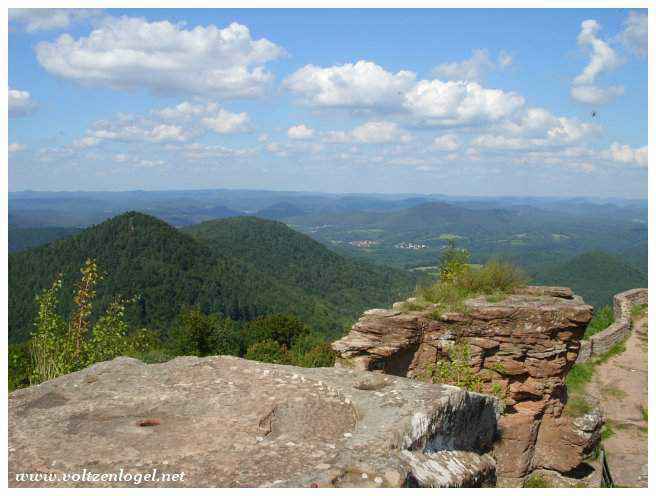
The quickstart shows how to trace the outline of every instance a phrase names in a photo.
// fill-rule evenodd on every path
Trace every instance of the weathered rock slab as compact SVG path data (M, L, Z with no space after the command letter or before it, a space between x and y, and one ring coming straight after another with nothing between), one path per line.
M232 357L180 357L166 363L149 365L123 356L33 387L15 391L9 397L9 485L15 487L135 487L129 482L16 481L16 474L28 473L54 474L54 478L85 470L97 473L115 473L122 469L132 474L159 473L185 473L182 481L145 481L141 487L339 487L350 486L399 487L413 481L456 486L482 484L494 477L494 462L482 454L492 446L499 409L497 400L489 396L470 393L455 387L420 383L409 379L336 368L311 369L259 363Z

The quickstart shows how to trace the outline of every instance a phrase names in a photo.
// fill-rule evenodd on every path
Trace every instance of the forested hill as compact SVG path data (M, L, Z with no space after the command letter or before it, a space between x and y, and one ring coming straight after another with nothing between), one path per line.
M271 313L294 313L318 330L334 335L366 308L385 305L412 289L413 281L406 273L371 266L336 255L304 235L295 233L279 223L242 219L222 227L217 237L224 240L222 248L210 238L212 223L200 225L193 234L180 231L154 217L130 211L69 237L44 246L9 255L9 338L12 343L28 338L36 310L35 295L50 285L59 273L64 274L62 293L70 296L84 260L93 257L107 275L98 287L98 311L102 311L116 294L139 297L127 316L131 323L156 329L166 332L184 305L198 305L204 312L219 312L240 321ZM312 265L329 267L313 273ZM225 232L231 226L238 232L234 236ZM258 245L268 239L270 250ZM271 253L275 250L293 250L293 253ZM268 235L249 232L262 228ZM326 289L327 298L322 295L322 288Z
M586 302L591 304L598 308L612 303L612 295L628 289L640 287L647 287L647 274L627 262L623 258L601 251L593 251L584 253L562 263L549 265L534 270L531 275L533 283L559 285L571 287L575 292L583 297Z
M254 265L262 272L291 287L300 288L307 294L321 298L337 308L345 308L344 315L349 315L355 307L364 309L379 305L411 290L414 286L413 276L403 271L378 266L339 255L307 236L288 227L284 223L252 217L238 217L205 222L184 229L197 239L206 242L217 255L224 254Z

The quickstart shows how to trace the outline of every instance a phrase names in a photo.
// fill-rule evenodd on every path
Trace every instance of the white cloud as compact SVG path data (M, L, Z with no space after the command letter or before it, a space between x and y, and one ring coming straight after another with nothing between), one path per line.
M218 104L212 102L206 103L195 103L187 101L184 101L174 106L153 110L152 114L166 120L177 121L187 121L194 117L204 116L208 114L213 113L219 110Z
M574 85L582 85L594 83L596 78L600 73L614 70L621 64L621 60L612 47L597 36L601 26L596 20L584 20L581 25L581 31L578 37L578 43L582 46L588 46L590 50L590 61L583 71L574 80Z
M582 103L594 105L599 105L611 102L620 96L624 94L624 88L621 86L611 86L606 88L602 88L594 85L581 85L579 86L572 86L571 91L571 95L573 99Z
M484 134L474 138L470 143L472 147L500 150L521 150L530 149L544 144L544 140L512 137L508 137L499 135Z
M220 134L247 133L253 130L249 116L246 112L238 113L234 113L224 109L214 102L192 102L184 101L174 106L154 110L150 113L165 121L180 124L184 123L187 128L194 125L194 122L198 122L204 127Z
M436 67L432 72L436 77L449 80L482 81L488 72L493 70L496 66L490 57L487 49L475 49L471 58L458 62L443 63Z
M8 10L8 16L10 25L21 25L28 33L58 29L65 29L76 23L84 21L102 15L101 9L68 9L18 8L13 8Z
M255 151L251 149L230 148L220 145L209 145L197 143L190 143L182 146L181 149L185 158L192 160L202 160L228 158L242 158L254 155Z
M274 77L264 67L264 63L284 56L284 49L265 39L254 40L247 26L233 23L222 30L213 25L188 29L167 21L149 22L140 18L121 17L106 19L86 37L75 39L66 33L53 42L39 42L36 47L37 60L51 74L87 85L108 87L121 90L130 90L146 88L155 93L171 93L179 92L219 96L226 98L250 98L260 96Z
M94 122L84 137L73 142L80 148L85 142L88 147L97 144L101 141L142 142L161 143L165 142L186 141L198 133L191 130L186 130L182 126L157 122L138 116L120 114L112 120L102 120Z
M290 127L287 132L288 138L298 140L303 140L312 138L315 132L313 129L308 127L302 124L296 126Z
M201 121L203 125L217 133L222 134L242 133L251 132L252 128L248 114L244 112L240 113L232 113L223 109L219 109L215 115L202 118Z
M8 151L10 154L20 152L25 150L26 146L20 143L15 142L13 143L9 143L8 147Z
M10 87L8 91L8 109L10 117L22 117L30 114L36 109L36 105L29 92L13 89Z
M636 164L642 167L648 167L648 147L646 146L635 149L627 145L622 145L616 142L613 142L608 150L604 151L602 155L611 160L617 162L631 164L631 163Z
M415 74L410 71L400 71L395 74L391 73L374 63L362 60L352 64L347 64L323 68L312 65L308 65L298 70L286 79L284 83L285 87L300 96L303 103L311 106L322 107L365 108L377 108L394 107L400 99L399 95L408 90L414 82Z
M385 121L371 121L355 128L351 133L355 141L363 143L382 143L407 142L411 140L411 136L400 129L397 124Z
M575 119L555 116L545 109L537 107L531 107L524 110L497 126L495 131L515 137L532 138L545 140L544 144L570 143L587 139L599 134L602 128L597 124L581 122Z
M425 81L419 82L414 88L405 94L403 106L415 117L421 120L424 125L453 126L469 124L477 124L496 121L511 115L524 105L524 98L512 92L505 92L501 90L483 88L479 83L459 81L444 82L439 80Z
M624 30L618 36L619 40L625 47L629 51L639 56L646 56L648 48L648 21L647 14L644 14L631 11L623 23Z
M460 148L460 142L457 136L453 134L445 134L435 138L432 144L432 148L439 151L448 151L452 152Z
M84 136L84 137L74 140L73 147L78 148L89 148L95 146L99 144L101 140L94 136Z
M440 79L449 80L458 80L478 82L482 82L490 71L497 70L502 70L512 65L513 59L511 55L505 51L500 51L496 63L490 56L488 50L484 49L474 49L471 58L456 62L443 63L437 66L433 71L433 75Z
M412 140L412 136L408 133L402 130L396 123L385 121L371 121L356 127L350 131L329 131L322 134L322 141L326 143L340 144L351 143L376 144L401 143L407 143Z

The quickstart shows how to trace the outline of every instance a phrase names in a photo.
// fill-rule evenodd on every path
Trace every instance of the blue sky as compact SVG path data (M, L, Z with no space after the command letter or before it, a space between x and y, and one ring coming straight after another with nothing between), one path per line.
M191 9L31 10L12 9L9 23L10 190L246 188L346 192L406 192L485 195L539 195L647 197L647 11L623 9L431 10L195 10Z

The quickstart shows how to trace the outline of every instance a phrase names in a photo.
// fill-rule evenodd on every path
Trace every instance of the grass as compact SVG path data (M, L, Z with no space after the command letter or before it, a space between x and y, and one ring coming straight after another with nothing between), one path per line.
M603 396L618 399L624 399L628 394L624 391L612 386L602 386L602 392Z
M603 427L601 433L601 441L606 440L608 439L615 434L615 432L609 422L606 422Z
M647 304L641 304L637 305L634 305L631 309L631 316L634 318L642 316L647 310Z
M642 419L646 422L648 422L648 407L641 406L641 415Z
M577 395L569 398L564 409L565 413L571 417L580 417L586 414L591 412L593 410L593 406L585 399L583 395Z
M440 281L428 287L419 288L417 292L417 300L439 305L433 315L437 317L445 312L455 312L466 313L466 308L464 304L466 299L478 296L486 296L488 302L495 303L501 301L509 294L518 288L526 285L527 279L521 270L509 263L493 260L478 268L470 266L463 267L447 281Z
M613 308L609 305L602 307L598 312L597 311L588 325L584 334L584 339L587 339L596 334L602 331L612 324L614 323L614 315Z
M524 481L523 488L548 488L550 487L548 483L542 476L538 475L532 475Z
M588 383L592 380L597 366L604 363L612 357L622 353L626 350L625 340L614 345L605 353L587 362L576 364L572 367L566 377L565 382L568 393L568 399L565 407L565 411L569 416L577 417L590 412L592 407L585 398L585 390Z

